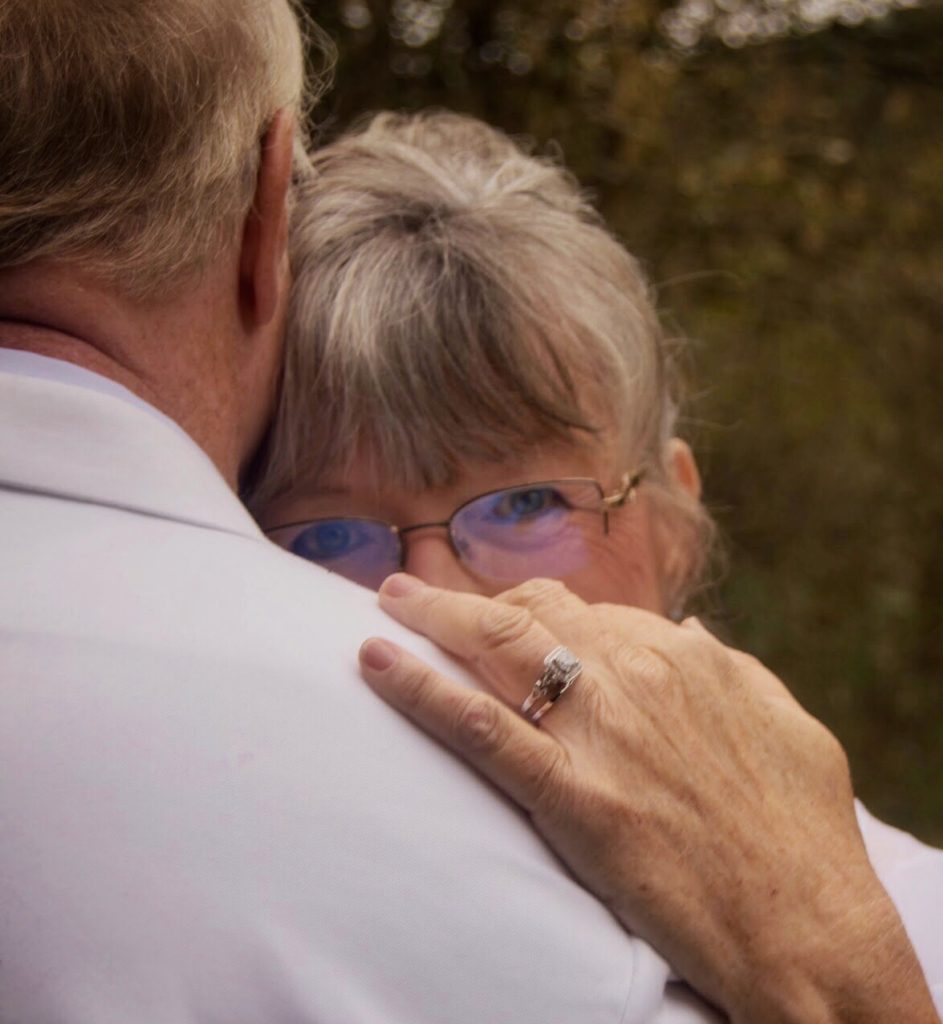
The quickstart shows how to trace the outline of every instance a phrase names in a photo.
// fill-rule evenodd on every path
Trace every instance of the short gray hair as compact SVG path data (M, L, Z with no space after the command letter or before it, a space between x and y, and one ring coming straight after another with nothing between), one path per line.
M411 115L381 113L312 156L312 173L299 192L291 240L295 286L290 310L284 384L273 430L251 500L257 507L300 483L346 472L355 456L367 456L378 479L416 489L447 485L470 462L525 454L534 443L566 443L615 429L629 470L643 464L678 529L690 534L681 593L702 567L711 523L701 505L673 487L662 458L677 417L671 362L647 282L636 260L613 238L572 177L553 160L532 156L502 133L472 118L444 112Z
M295 111L301 121L306 98L303 41L294 0L1 0L0 5L0 270L40 259L82 259L84 267L101 272L130 290L147 292L198 269L236 233L253 197L261 139L274 114L283 107ZM323 45L323 37L311 26L312 46Z

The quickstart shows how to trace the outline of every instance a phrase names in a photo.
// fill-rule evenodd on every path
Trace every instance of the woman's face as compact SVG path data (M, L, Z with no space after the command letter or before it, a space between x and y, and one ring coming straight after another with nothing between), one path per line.
M527 487L521 485L586 478L598 481L605 495L617 494L640 467L621 463L615 443L601 442L537 452L524 459L495 464L471 464L455 483L446 488L418 492L376 483L365 459L357 461L345 478L299 489L265 508L259 518L263 528L348 517L383 521L399 528L406 571L436 586L493 596L532 576L551 575L564 580L572 591L587 601L625 603L665 615L665 567L671 541L659 520L658 505L644 479L622 506L608 511L608 533L595 489L582 485ZM381 563L373 580L359 579L374 585L396 564L383 565L383 551L396 562L396 537L373 524L327 522L301 532L296 528L273 534L274 540L346 575L354 565L362 571L367 553ZM669 468L690 491L697 489L697 474L687 446L675 440L669 453ZM453 521L454 546L447 529L440 525L409 530L419 524L442 524L474 498L504 489L504 493L469 507ZM573 513L575 502L587 507ZM456 551L456 545L467 553L463 559Z

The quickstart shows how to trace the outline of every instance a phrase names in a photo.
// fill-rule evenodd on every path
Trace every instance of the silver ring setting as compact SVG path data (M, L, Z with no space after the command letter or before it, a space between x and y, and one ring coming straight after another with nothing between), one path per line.
M544 669L535 683L531 692L521 706L520 711L523 716L533 723L538 722L569 687L573 684L583 671L582 662L565 646L557 646L544 658Z

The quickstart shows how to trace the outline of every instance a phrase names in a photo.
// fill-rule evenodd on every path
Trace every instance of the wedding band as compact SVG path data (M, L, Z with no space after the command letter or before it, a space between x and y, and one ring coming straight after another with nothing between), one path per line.
M557 646L544 658L544 669L535 683L531 692L521 706L520 711L523 716L533 723L538 722L543 716L582 673L583 667L581 661L565 646Z

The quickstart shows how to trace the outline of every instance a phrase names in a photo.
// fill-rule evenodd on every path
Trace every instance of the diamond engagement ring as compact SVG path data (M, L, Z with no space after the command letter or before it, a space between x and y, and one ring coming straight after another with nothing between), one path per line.
M543 716L580 675L583 669L581 661L566 647L558 646L549 653L544 660L544 670L535 683L531 692L521 706L520 713L534 724Z

